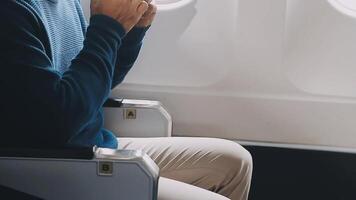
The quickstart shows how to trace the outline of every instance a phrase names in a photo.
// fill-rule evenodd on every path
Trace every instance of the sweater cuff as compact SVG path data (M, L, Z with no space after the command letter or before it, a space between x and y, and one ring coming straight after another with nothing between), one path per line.
M127 33L127 34L123 40L123 42L122 46L129 46L133 45L138 44L142 41L147 31L150 27L140 28L142 27L135 27L131 29L129 33Z
M91 16L89 25L92 26L98 27L104 29L105 29L110 33L119 39L123 39L125 37L126 33L125 29L123 27L119 22L108 16L100 14L96 14L98 15Z

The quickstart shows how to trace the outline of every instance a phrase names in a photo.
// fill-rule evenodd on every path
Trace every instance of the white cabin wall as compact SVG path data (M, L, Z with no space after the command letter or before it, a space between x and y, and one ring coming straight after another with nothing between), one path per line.
M356 103L351 88L353 73L351 66L356 60L349 51L354 48L351 44L356 43L356 35L351 27L356 19L338 11L326 0L226 0L222 1L210 0L193 1L177 10L160 10L157 18L147 35L145 43L138 62L128 76L124 83L113 92L113 96L134 98L155 99L162 101L174 118L174 136L201 136L256 141L333 146L338 147L356 147L355 132ZM337 73L338 78L329 83L328 75ZM333 57L326 53L329 48L338 55ZM338 62L343 54L346 61ZM322 18L326 18L330 23L323 23ZM320 73L326 73L325 77L320 77ZM308 55L314 57L311 63Z
M356 1L350 0L321 0L317 1L295 0L289 0L286 34L286 38L285 65L287 69L288 76L295 86L301 90L310 93L315 94L345 97L356 97L356 92L355 88L356 82L356 58L355 54L356 50L355 40L356 36L356 10L352 10L348 5L355 5Z

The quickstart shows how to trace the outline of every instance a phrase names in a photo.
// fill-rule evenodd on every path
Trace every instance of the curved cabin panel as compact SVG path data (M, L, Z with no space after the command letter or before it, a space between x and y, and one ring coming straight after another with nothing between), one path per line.
M356 40L355 18L342 13L328 1L286 0L227 0L223 2L212 0L198 0L166 1L160 0L157 19L148 34L138 63L129 74L125 82L113 92L113 96L142 99L155 99L164 103L174 119L173 136L196 136L219 137L243 141L283 143L352 148L356 147L354 119L356 112L355 90L352 88L356 71L352 66L356 57L352 55L355 50L352 40Z
M137 84L149 86L158 86L201 88L216 84L225 78L230 69L234 67L235 55L235 45L230 42L234 40L237 25L235 13L238 6L238 1L233 0L225 1L223 5L218 1L200 1L194 0L162 1L157 1L160 10L154 23L145 40L143 51L141 52L142 58L137 64L126 81L129 84ZM216 10L225 10L225 12L216 12ZM206 3L211 6L206 8ZM232 26L225 26L229 24Z
M356 18L355 1L347 0L312 1L294 0L290 0L287 9L285 64L287 68L288 77L297 88L308 93L319 95L324 95L336 97L356 97L356 92L355 88L356 80L355 56L356 48L353 41L356 35Z

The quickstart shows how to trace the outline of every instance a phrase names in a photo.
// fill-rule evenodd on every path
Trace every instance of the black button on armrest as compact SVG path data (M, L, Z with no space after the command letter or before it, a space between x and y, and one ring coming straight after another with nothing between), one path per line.
M123 99L120 99L108 98L106 102L104 103L103 107L112 108L120 108L122 105Z

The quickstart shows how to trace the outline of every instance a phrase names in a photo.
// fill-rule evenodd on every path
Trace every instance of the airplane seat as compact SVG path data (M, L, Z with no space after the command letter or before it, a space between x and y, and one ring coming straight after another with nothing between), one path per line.
M138 150L116 150L93 147L91 148L53 149L0 149L0 186L36 197L35 198L53 200L74 199L92 200L103 199L110 200L123 199L156 200L158 191L159 168L149 156L143 152ZM127 109L143 109L147 111L157 109L166 114L165 126L161 126L163 132L159 134L170 136L171 126L170 116L162 108L160 103L152 101L135 102L135 104L127 104L135 101L126 101L122 99L109 99L103 107L117 109L123 107Z

